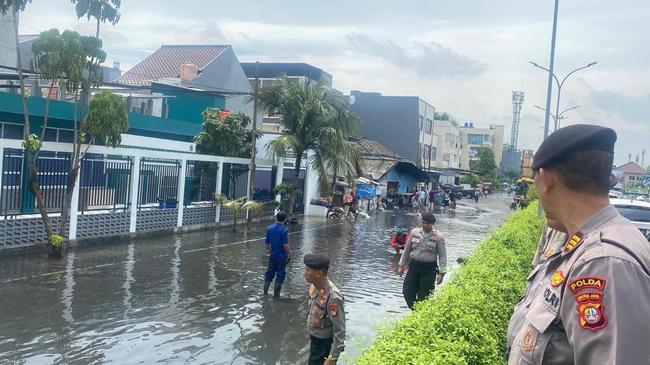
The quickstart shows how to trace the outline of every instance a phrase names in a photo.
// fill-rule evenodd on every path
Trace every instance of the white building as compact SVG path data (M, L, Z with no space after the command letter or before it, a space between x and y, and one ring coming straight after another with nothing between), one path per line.
M433 167L441 169L468 169L470 166L462 166L461 161L464 142L463 133L456 123L444 120L435 120L434 127L434 133L437 139L438 152L438 156Z
M479 151L482 146L487 146L493 150L496 164L498 168L501 164L503 149L504 127L503 125L490 125L489 128L482 128L474 127L473 123L465 123L460 129L462 133L463 141L462 143L464 147L462 151L461 168L465 169L469 169L470 161L474 160L478 160L478 155Z

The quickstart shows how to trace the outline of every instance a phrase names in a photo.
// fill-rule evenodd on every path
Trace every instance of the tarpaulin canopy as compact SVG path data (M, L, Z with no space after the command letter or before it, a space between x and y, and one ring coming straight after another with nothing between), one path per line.
M358 199L371 199L375 197L377 195L376 190L376 185L372 184L357 184L357 189L356 194Z

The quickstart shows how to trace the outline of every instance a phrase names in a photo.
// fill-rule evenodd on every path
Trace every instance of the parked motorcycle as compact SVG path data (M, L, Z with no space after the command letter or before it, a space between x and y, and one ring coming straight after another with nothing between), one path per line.
M345 216L345 212L343 208L339 207L331 207L327 209L326 218L331 219L343 219Z

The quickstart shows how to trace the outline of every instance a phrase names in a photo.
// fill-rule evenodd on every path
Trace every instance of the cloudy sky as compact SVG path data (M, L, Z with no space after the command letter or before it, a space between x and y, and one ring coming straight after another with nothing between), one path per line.
M109 61L120 61L124 71L164 44L231 44L241 61L308 62L332 74L335 87L346 93L352 90L374 91L389 95L417 95L461 121L471 121L480 126L503 123L509 141L512 117L511 90L524 89L526 98L522 112L519 142L525 148L536 149L543 136L544 113L533 106L545 106L547 73L528 64L530 60L548 66L553 7L551 0L473 0L441 1L329 0L325 1L267 0L218 1L214 0L123 0L121 21L115 26L103 25L102 34ZM574 74L563 86L560 110L579 105L578 109L567 113L566 124L589 122L613 127L619 135L615 159L617 164L626 163L631 152L633 161L645 148L650 155L650 130L646 110L650 104L650 4L648 0L607 1L603 0L561 0L556 55L556 75L561 78L575 68L597 61L597 65ZM21 34L36 33L54 27L71 29L94 35L94 25L83 19L77 20L70 0L34 0L21 19ZM650 165L650 156L644 161Z

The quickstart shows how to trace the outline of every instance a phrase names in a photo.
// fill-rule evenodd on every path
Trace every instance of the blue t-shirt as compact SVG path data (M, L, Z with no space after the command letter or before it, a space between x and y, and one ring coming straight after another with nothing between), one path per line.
M288 243L288 230L283 224L279 223L275 223L267 228L266 235L266 243L271 245L271 257L281 259L283 260L287 258L288 254L284 249L284 245Z

